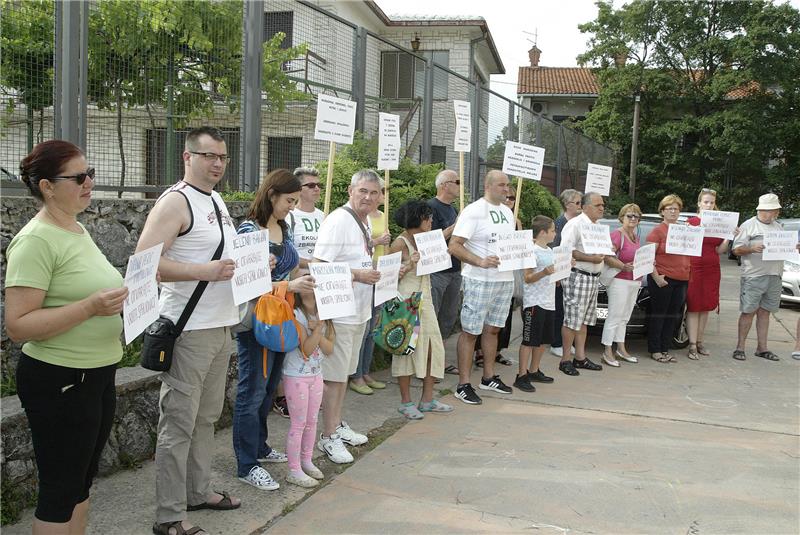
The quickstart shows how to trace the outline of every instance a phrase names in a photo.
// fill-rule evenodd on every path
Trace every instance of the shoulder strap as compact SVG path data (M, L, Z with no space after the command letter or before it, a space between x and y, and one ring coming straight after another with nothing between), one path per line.
M405 244L408 249L410 254L412 254L417 251L416 250L405 236L399 235L401 236L398 236Z
M352 215L362 232L365 242L365 246L371 258L373 254L373 249L370 244L370 239L368 235L367 231L363 223L357 215L349 205L345 205L341 207Z
M208 285L209 281L199 281L176 325L176 335L179 335L183 330L201 297L204 291ZM223 228L221 212L217 204L214 200L212 195L211 199L213 204L221 234L220 242L210 261L220 260L224 247L225 239Z

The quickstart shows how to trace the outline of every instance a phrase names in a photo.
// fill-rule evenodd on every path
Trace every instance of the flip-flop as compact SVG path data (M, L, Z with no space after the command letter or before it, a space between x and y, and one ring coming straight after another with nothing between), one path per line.
M224 491L213 491L217 494L221 495L222 499L215 503L210 503L206 502L196 505L187 505L186 511L194 511L206 509L211 510L221 510L219 511L238 509L241 505L241 501L237 504L233 503L229 494Z
M501 354L499 353L498 353L495 358L495 362L499 363L506 366L511 366L512 362Z
M762 352L756 352L755 351L754 356L766 359L767 360L774 361L778 361L780 360L778 356L772 352L770 351L764 351Z
M454 365L447 365L449 366L445 367L444 372L446 374L457 375L460 373L459 372L458 368Z
M746 360L746 355L744 351L738 349L733 352L732 357L737 360L743 361Z

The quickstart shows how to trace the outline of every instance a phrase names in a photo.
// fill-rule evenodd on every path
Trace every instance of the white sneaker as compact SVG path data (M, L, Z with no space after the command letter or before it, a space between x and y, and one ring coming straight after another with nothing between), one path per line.
M254 466L250 471L247 476L237 478L243 482L249 484L261 490L265 490L269 491L273 490L277 490L280 486L270 475L266 470L259 466Z
M315 466L304 466L302 469L306 474L315 479L320 480L324 479L324 474L320 469Z
M260 462L275 463L284 463L288 462L288 458L286 454L278 451L274 449L272 449L269 454L264 457L256 459Z
M343 442L353 446L357 446L362 445L368 442L368 437L352 430L346 422L342 421L335 431L339 436Z
M338 464L344 464L353 462L354 458L346 448L343 443L341 438L337 433L333 433L330 437L325 438L322 434L317 444L317 448L326 454L331 461Z
M559 357L563 357L563 348L561 347L551 347L550 349L550 353L554 355Z
M315 479L304 473L298 476L289 473L286 478L287 483L291 483L298 486L305 488L312 488L318 486L319 482Z

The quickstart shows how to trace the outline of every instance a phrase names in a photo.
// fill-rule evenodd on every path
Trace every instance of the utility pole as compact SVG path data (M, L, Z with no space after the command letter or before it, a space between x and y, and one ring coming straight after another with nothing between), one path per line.
M638 92L635 96L632 140L631 155L629 181L629 195L632 201L635 199L636 179L637 157L638 143L639 127L640 105L640 96Z

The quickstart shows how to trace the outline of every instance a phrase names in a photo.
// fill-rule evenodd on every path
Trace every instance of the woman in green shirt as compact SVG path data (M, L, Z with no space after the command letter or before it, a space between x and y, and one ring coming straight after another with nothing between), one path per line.
M77 146L60 139L39 143L20 163L21 175L32 195L42 203L41 210L18 233L7 248L6 301L6 329L13 342L25 341L17 370L18 394L29 422L39 475L39 493L33 528L33 534L84 533L88 522L89 490L97 472L100 455L110 433L116 402L115 371L122 354L120 339L122 324L120 313L128 293L120 274L108 261L76 218L89 205L94 184L94 169L88 167L85 156Z

